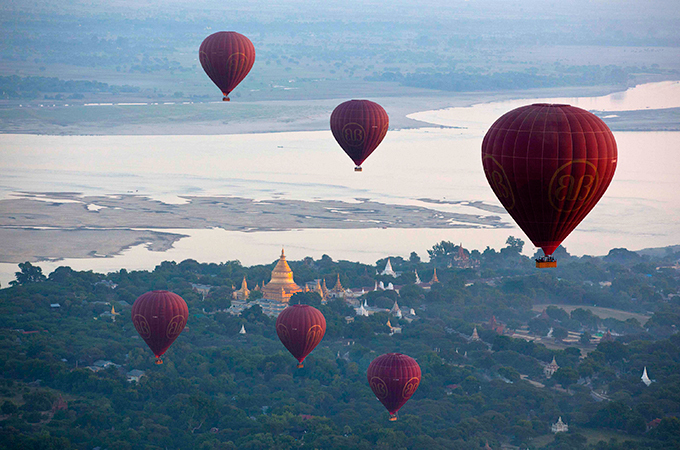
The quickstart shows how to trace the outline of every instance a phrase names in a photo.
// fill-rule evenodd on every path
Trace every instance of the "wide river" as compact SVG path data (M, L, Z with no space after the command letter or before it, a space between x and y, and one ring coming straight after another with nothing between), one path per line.
M20 192L76 192L85 195L109 195L133 193L170 203L184 203L182 196L236 196L257 199L341 200L354 203L359 198L394 204L416 205L451 212L499 216L511 226L503 229L476 228L456 229L306 229L272 232L240 232L217 229L176 230L187 235L166 252L150 252L144 245L129 249L112 258L85 258L39 263L46 273L63 264L81 270L151 269L162 261L192 258L204 263L237 259L247 265L273 262L284 245L289 259L327 254L334 258L371 263L388 255L408 256L412 250L427 260L427 249L440 240L460 241L466 248L483 250L487 245L499 249L510 234L528 241L524 252L531 255L536 250L507 214L486 212L470 201L500 206L487 183L481 167L481 141L488 127L502 114L518 106L538 102L568 103L596 111L605 111L604 120L620 111L680 107L680 81L641 85L624 92L593 98L523 99L416 113L408 117L437 125L430 128L391 130L377 151L364 164L364 173L354 173L351 161L340 150L329 131L207 136L76 136L0 135L2 155L0 162L0 198L10 198ZM616 247L635 249L680 244L680 132L615 132L620 157L615 178L598 205L564 243L570 253L601 255ZM0 281L5 287L18 266L0 263ZM437 204L419 199L445 201ZM439 128L439 124L462 128Z

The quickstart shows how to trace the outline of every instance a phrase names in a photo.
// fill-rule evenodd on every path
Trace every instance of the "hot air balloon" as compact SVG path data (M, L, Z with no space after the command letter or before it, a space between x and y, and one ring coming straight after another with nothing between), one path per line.
M278 336L282 343L295 358L299 361L298 368L303 368L303 361L306 357L320 342L325 334L326 326L325 318L319 310L311 306L299 304L286 307L279 315L276 322L276 329Z
M391 421L397 420L397 411L408 401L418 388L421 378L421 371L417 362L412 358L406 355L398 353L387 353L376 358L370 363L367 373L367 378L372 391L389 412Z
M388 130L389 124L389 118L382 106L368 100L350 100L337 106L331 114L330 125L333 135L338 143L356 165L355 171L362 171L361 165L383 140Z
M222 92L224 101L229 101L229 93L244 79L251 69L255 60L255 50L251 41L246 37L236 32L221 31L208 36L202 43L199 50L199 60L206 73Z
M551 255L560 244L593 208L603 195L612 180L617 165L617 147L613 134L603 121L590 112L569 105L553 104L533 104L512 110L498 119L487 132L482 143L482 162L486 177L498 199L535 246L542 248L545 256L536 260L536 268L556 267L556 262Z
M136 330L156 356L156 364L162 364L161 357L182 331L187 323L188 315L188 308L186 302L178 295L168 291L156 290L144 294L137 298L132 307L132 320Z

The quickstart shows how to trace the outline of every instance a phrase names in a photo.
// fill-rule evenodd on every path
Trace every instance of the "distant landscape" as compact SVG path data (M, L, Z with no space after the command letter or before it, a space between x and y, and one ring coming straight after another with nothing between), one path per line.
M680 50L678 0L392 0L256 0L241 2L166 0L25 0L0 3L0 450L181 450L359 449L364 450L678 450L680 442L680 160L677 156L680 116ZM591 108L615 134L617 172L601 202L555 253L556 268L538 269L535 260L546 255L526 238L488 186L479 156L483 135L508 100L605 97L608 108ZM329 115L340 102L370 98L388 111L390 133L358 174L329 131ZM198 47L209 34L224 30L243 32L256 47L255 65L226 101L199 64ZM132 320L132 307L142 294L160 290L173 291L189 306L186 326L158 364ZM277 317L286 304L265 295L265 285L275 279L298 285L288 303L314 306L325 317L325 336L300 367L278 338ZM392 422L366 377L371 363L382 354L399 352L414 358L422 373L416 390ZM560 176L560 188L571 192L575 177ZM644 103L651 98L671 99L664 104ZM292 273L283 271L284 249ZM171 327L158 329L169 338Z
M204 0L190 3L116 2L103 10L82 1L9 4L2 7L3 46L0 50L0 132L52 134L215 134L326 129L327 117L340 98L379 98L391 112L393 128L420 126L404 117L408 113L448 106L457 106L504 97L527 96L526 90L538 90L544 95L560 92L609 93L641 83L680 78L680 43L673 24L679 12L672 1L653 1L647 9L631 1L626 8L580 1L578 9L558 3L546 9L542 2L450 2L446 4L394 2L376 8L358 1L321 7L295 2L250 2L235 14L228 6ZM249 36L258 50L253 71L233 94L232 105L211 104L222 100L219 92L206 77L197 61L197 47L208 34L223 29L239 30ZM614 122L619 130L677 130L679 111L637 113ZM120 106L82 106L91 103L152 104ZM640 20L650 27L636 27Z

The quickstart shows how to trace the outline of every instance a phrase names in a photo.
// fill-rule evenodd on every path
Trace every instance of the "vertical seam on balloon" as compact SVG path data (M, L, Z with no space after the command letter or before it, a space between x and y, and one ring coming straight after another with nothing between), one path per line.
M557 220L553 221L550 236L549 236L552 240L550 246L554 245L552 241L556 241L558 247L564 238L563 236L564 230L568 228L568 221L570 214L564 207L567 200L567 196L562 200L560 201L559 208L557 211ZM559 109L565 121L569 131L568 131L571 136L570 147L570 159L572 163L569 170L573 171L574 151L574 142L573 133L567 112L567 111L563 111L563 107ZM559 132L558 134L558 144L557 148L558 152L558 161L561 162L559 159ZM569 112L578 122L578 117L570 111ZM548 192L548 195L552 195L552 192Z

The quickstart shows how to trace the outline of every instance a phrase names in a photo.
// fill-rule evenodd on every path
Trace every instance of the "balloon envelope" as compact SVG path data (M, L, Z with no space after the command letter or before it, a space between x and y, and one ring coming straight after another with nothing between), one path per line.
M156 356L158 364L162 363L160 358L183 330L188 320L188 308L186 302L178 295L168 291L158 290L145 293L136 299L132 308L132 320L136 330Z
M361 170L361 165L383 140L388 130L389 124L389 118L385 110L379 104L366 100L350 100L337 106L331 114L330 125L333 135L340 146L355 163L357 172Z
M367 371L367 379L372 390L378 399L385 407L391 415L390 420L396 420L396 413L411 397L418 388L421 378L421 369L415 360L409 356L397 353L388 353L378 357L371 362Z
M246 76L253 66L255 59L255 50L253 44L247 37L235 32L220 31L209 36L202 42L199 51L199 60L206 73L222 92L225 100L229 100L228 95Z
M498 119L487 132L482 143L482 162L487 179L500 202L536 246L542 248L546 256L551 255L560 244L591 210L603 195L612 180L617 164L617 147L613 134L604 122L592 113L570 105L548 104L533 104L512 110Z
M282 343L288 350L299 362L298 367L301 369L303 361L310 352L319 344L325 334L326 326L325 318L319 310L309 305L291 305L284 309L279 315L276 322L276 329L278 336Z

